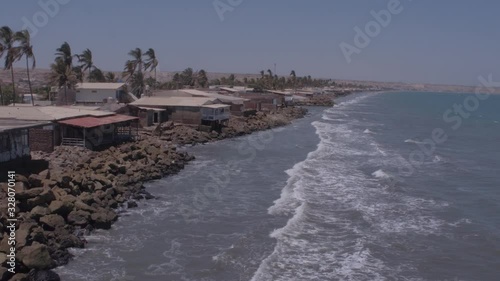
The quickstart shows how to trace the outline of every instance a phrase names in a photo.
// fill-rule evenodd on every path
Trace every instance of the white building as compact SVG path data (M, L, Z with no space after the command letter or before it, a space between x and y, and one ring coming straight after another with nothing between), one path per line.
M126 90L126 85L123 83L80 83L76 85L75 103L80 104L98 104L105 103L105 101L109 99L120 100L123 96L127 95Z

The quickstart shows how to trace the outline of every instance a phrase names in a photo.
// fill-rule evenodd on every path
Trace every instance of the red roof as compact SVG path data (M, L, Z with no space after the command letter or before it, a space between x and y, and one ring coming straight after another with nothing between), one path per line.
M129 121L137 120L138 117L129 116L125 115L111 115L113 116L99 117L84 117L71 119L60 121L58 123L77 127L88 128L92 128L112 124L121 123Z

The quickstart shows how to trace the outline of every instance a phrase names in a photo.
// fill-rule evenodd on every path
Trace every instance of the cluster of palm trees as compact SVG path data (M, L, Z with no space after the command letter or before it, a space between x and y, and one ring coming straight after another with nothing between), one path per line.
M232 74L228 77L223 77L220 79L211 80L211 84L219 85L242 86L246 86L257 90L264 89L283 90L287 88L296 89L306 87L321 87L326 86L332 83L331 80L319 79L314 79L310 76L300 77L297 76L295 71L293 69L288 77L283 76L279 77L268 68L267 72L263 70L259 72L261 76L257 79L253 78L249 79L245 78L241 81L235 78L234 74Z
M313 79L311 76L297 77L295 70L292 70L288 77L283 76L279 77L275 74L273 75L272 71L268 68L267 73L262 70L260 73L261 77L254 81L251 81L251 83L257 85L257 87L262 88L278 90L282 90L286 88L290 88L294 89L306 87L321 87L329 85L332 80L318 79Z
M67 98L67 89L73 89L76 83L85 81L85 75L88 82L117 82L118 79L112 71L105 74L95 65L91 49L86 49L80 54L73 55L69 44L65 41L56 51L56 57L54 62L51 66L51 82L61 88L64 88L65 98ZM154 49L150 48L147 52L143 53L139 47L129 52L129 54L132 58L126 62L124 71L122 75L130 83L133 93L139 96L145 91L145 82L143 71L154 71L154 78L152 84L156 86L156 70L159 63L155 53ZM77 65L72 64L75 57L77 61Z
M195 71L190 67L179 73L177 73L173 76L172 83L166 83L162 85L162 88L172 89L173 88L195 87L196 88L205 88L209 86L209 80L208 82L207 72L203 69Z
M24 57L26 60L26 64L28 80L32 103L34 103L33 94L30 77L30 59L31 61L31 68L35 69L36 62L31 41L30 33L26 30L14 32L11 28L7 26L0 27L0 58L4 57L4 68L11 71L13 98L13 103L15 104L17 97L15 85L14 69L13 68L14 63L20 60Z
M131 58L126 61L124 69L122 76L127 79L127 82L129 82L132 89L132 93L139 97L145 90L146 82L143 71L154 71L154 78L151 80L149 80L149 86L153 86L153 88L157 88L158 85L157 80L157 69L159 62L156 56L155 49L150 48L144 53L141 48L136 48L127 53Z

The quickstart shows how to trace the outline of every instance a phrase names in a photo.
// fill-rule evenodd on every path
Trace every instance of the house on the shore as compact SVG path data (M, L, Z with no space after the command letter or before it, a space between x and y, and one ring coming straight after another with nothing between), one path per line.
M2 118L0 121L0 163L28 160L31 160L31 154L29 132L30 129L39 128L50 124L50 122L25 121L8 118Z
M272 90L266 90L266 92L275 95L279 100L281 105L289 106L292 105L294 100L293 95L291 92L282 91Z
M254 92L254 88L249 88L241 86L236 86L232 87L218 87L214 89L217 89L219 93L224 94L241 94L250 93Z
M244 106L247 111L250 110L268 112L275 111L281 103L281 98L269 93L246 93L242 94L238 94L248 100L244 102Z
M230 113L233 115L240 116L245 109L244 104L248 100L244 98L235 96L227 95L220 94L216 92L210 92L202 91L194 89L179 89L181 90L176 90L155 92L154 95L156 97L192 97L207 98L216 99L220 101L220 103L225 104L230 106Z
M126 83L80 83L75 86L75 103L80 104L101 104L111 99L116 100L122 100L127 93L126 90Z
M127 91L127 85L124 83L95 83L88 82L84 83L79 83L75 85L74 89L55 88L51 88L51 96L56 96L55 103L60 106L77 105L88 105L92 106L112 102L121 102L123 103L132 101L137 99L135 96Z
M144 97L129 104L137 108L137 114L143 127L150 126L167 121L171 121L188 125L204 125L216 128L224 125L228 122L230 115L230 105L223 104L221 101L215 98L199 97L160 96L153 97Z
M32 151L37 151L52 152L55 146L77 146L86 147L92 149L102 146L117 143L134 138L138 135L137 122L137 117L116 114L113 112L109 112L68 107L54 106L48 106L44 107L40 106L30 107L23 106L19 107L13 106L8 106L4 107L0 107L0 119L11 120L35 122L46 122L44 127L30 128L28 132L29 144Z

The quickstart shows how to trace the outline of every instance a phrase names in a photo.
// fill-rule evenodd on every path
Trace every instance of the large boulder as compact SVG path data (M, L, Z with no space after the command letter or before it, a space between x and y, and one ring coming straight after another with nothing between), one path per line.
M80 200L77 200L74 204L76 210L82 210L91 213L95 213L97 210L93 207L92 207L87 204L86 204Z
M52 230L58 227L59 226L63 226L65 225L65 221L63 217L59 215L55 214L51 214L40 218L40 222L46 227L51 230Z
M34 223L25 222L20 225L18 230L16 232L16 245L17 249L19 249L27 245L32 229L34 229L38 225Z
M57 201L52 201L50 205L49 204L49 209L52 214L58 214L62 216L67 216L74 208L74 204L68 201L59 201L55 200Z
M58 274L50 270L46 271L48 270L40 271L32 270L29 274L30 281L61 281L61 280Z
M102 209L98 212L91 215L91 219L95 228L100 229L110 229L113 222L116 221L117 217L116 213L112 211L108 211L104 209Z
M30 281L29 278L28 274L22 273L18 273L16 274L10 279L8 280L11 281Z
M30 217L36 220L37 220L42 217L50 214L49 208L41 206L36 206L31 210L30 215Z
M7 268L2 266L1 268L0 266L0 280L9 280L9 279L12 275L13 274L9 272Z
M40 270L52 268L55 264L50 255L47 246L42 244L37 243L30 246L24 247L19 253L19 257L22 262L26 267Z
M31 174L29 178L29 183L31 187L43 187L43 180L44 180L43 176L35 174Z
M20 200L24 200L28 199L33 198L41 194L44 190L44 188L40 188L42 187L38 188L34 188L26 190L16 190L16 199Z
M88 212L82 210L78 210L76 211L72 211L72 212L68 214L67 219L68 223L72 224L73 225L84 227L89 224L89 222L91 214Z
M78 199L85 203L85 204L90 205L93 203L94 203L94 199L91 193L87 192L84 192L78 196ZM98 183L99 185L101 184L99 183Z

